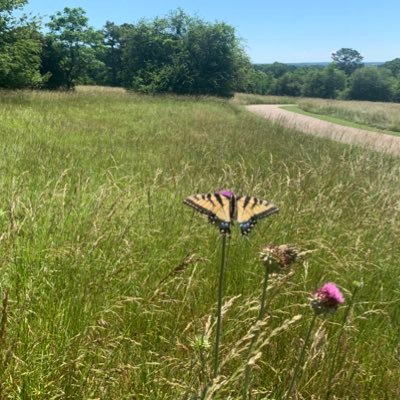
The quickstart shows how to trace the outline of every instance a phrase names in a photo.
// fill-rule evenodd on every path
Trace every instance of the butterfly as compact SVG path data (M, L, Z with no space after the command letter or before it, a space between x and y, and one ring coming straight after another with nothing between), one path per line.
M197 211L208 216L209 223L217 224L222 234L230 234L230 227L234 220L238 222L242 235L247 235L255 225L259 219L265 218L277 212L278 208L268 201L251 196L237 196L229 191L222 191L222 192L211 194L197 194L187 197L184 201L185 204L193 208Z

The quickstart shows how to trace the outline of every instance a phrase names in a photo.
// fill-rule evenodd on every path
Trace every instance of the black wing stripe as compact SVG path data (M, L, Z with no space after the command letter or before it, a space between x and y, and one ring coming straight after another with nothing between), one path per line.
M197 211L210 217L214 221L219 221L226 222L230 223L231 217L230 219L229 210L225 209L227 203L224 203L222 198L221 201L221 206L216 202L214 197L214 202L208 199L208 195L198 195L199 199L194 195L183 200L183 203L193 208ZM203 196L205 197L203 200ZM215 196L211 195L213 197Z
M208 215L213 215L215 214L211 211L204 208L196 203L190 199L185 199L183 203L191 207L192 207L197 211L203 214Z
M258 214L254 216L256 219L260 219L266 217L279 211L280 210L276 207L273 207L269 209L264 211L264 212Z
M215 202L213 200L213 195L211 194L207 194L207 198L211 203L214 207L215 206Z
M214 195L219 204L220 204L223 208L224 204L222 200L221 195L219 193L215 193Z
M251 199L251 198L250 196L246 196L245 200L244 201L243 208L245 209L249 203Z

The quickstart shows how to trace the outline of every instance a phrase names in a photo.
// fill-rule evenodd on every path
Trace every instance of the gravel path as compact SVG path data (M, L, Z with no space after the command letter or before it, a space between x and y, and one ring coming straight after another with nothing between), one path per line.
M334 140L353 145L361 145L379 151L396 155L400 155L400 135L399 137L377 132L368 131L356 128L344 126L321 120L312 117L281 109L281 105L250 105L245 107L250 111L263 117L296 129L302 132Z

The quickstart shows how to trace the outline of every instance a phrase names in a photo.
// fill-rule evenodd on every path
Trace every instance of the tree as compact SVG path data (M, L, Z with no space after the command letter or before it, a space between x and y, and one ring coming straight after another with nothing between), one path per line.
M298 68L294 65L286 64L278 62L275 62L271 64L257 64L254 66L256 70L259 70L268 74L272 75L273 78L279 78L288 72L292 72L296 70Z
M259 94L265 95L268 94L273 81L273 77L265 72L252 68L248 68L245 76L245 80L243 84L237 88L241 92Z
M337 68L343 70L347 75L351 75L356 69L363 66L362 62L363 58L359 52L353 49L349 48L341 48L341 49L332 54L332 59L336 64Z
M68 89L72 89L78 80L85 80L89 71L103 66L102 62L96 58L96 49L101 46L102 34L88 26L88 20L82 8L70 8L66 7L62 12L58 12L54 15L50 17L50 21L47 25L50 30L48 37L48 42L52 48L48 53L54 56L53 60L47 60L48 71L54 70L58 70L60 74L58 78L62 86ZM51 77L48 84L52 85L54 82ZM52 62L57 64L55 67Z
M115 86L120 86L121 84L122 57L121 46L121 28L117 25L111 22L107 21L104 27L103 32L104 39L103 41L105 48L103 61L105 64L107 70L106 83Z
M12 88L33 87L41 84L40 68L41 44L37 21L33 19L30 20L26 17L22 17L18 20L12 16L12 12L16 9L21 7L27 2L23 0L4 0L0 2L0 86Z
M139 91L146 92L161 92L170 90L171 71L173 55L176 47L176 44L168 30L168 20L158 18L150 22L142 20L135 25L125 24L121 26L122 66L122 82L125 87L132 88Z
M390 71L388 70L382 69L375 67L365 67L356 70L351 76L349 88L349 98L357 100L382 101L389 101L392 99L395 83Z
M271 94L276 95L296 96L300 96L302 91L303 81L303 77L301 73L295 72L288 72L283 75L274 81L273 85L271 87Z
M305 78L302 94L304 96L324 98L335 98L339 90L343 90L346 84L346 76L344 72L337 69L334 65L330 65L322 69L314 70L310 71Z
M4 34L4 33L7 29L9 27L8 24L12 21L16 22L15 21L12 16L12 12L16 9L20 8L27 3L27 0L1 0L0 3L0 35Z
M225 96L230 96L238 86L243 83L246 70L250 65L236 36L234 28L224 23L207 23L197 18L193 18L185 14L182 10L178 9L167 17L157 18L152 21L141 21L135 25L125 24L121 26L122 81L124 86L145 92L172 92L186 94L209 94Z
M395 76L400 76L400 58L396 58L392 60L384 63L381 67L390 70L393 74Z
M243 74L250 65L236 37L234 28L224 23L216 23L212 24L199 20L193 20L190 25L187 33L183 39L181 45L181 50L179 56L175 65L184 65L185 71L180 68L181 72L177 74L174 85L177 89L181 87L186 87L185 93L198 94L212 94L224 96L230 96L236 88L240 82L244 79ZM182 73L186 74L182 80Z

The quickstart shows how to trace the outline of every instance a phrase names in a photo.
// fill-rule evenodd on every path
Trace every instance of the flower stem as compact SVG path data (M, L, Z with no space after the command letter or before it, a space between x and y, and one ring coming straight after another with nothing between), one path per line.
M250 359L254 345L257 340L258 336L258 332L256 332L252 338L249 348L247 362L245 369L244 385L243 390L243 400L250 400L251 396L251 367L249 364ZM266 296L268 284L269 274L269 268L265 267L264 281L261 296L259 313L256 322L260 321L264 317L266 308Z
M288 400L290 397L292 393L298 375L301 367L303 366L305 354L311 335L316 319L317 315L315 312L311 321L304 341L303 347L300 354L298 361L289 386L289 390L287 391L285 399Z
M223 295L224 277L224 273L226 264L227 242L227 235L224 234L222 237L222 244L221 261L219 274L218 295L218 300L216 316L217 321L216 328L216 335L214 353L214 377L218 376L219 368L219 357L221 336L222 320L222 309Z
M269 276L269 268L267 267L263 268L265 269L264 279L262 292L261 296L259 313L257 321L263 319L266 309L266 296L268 284Z
M329 370L329 374L327 388L325 399L328 400L331 398L332 392L332 381L334 376L335 366L339 348L339 344L345 329L346 323L351 310L353 307L356 294L360 286L356 286L353 291L351 298L344 315L342 324L336 344L335 349L330 365Z

